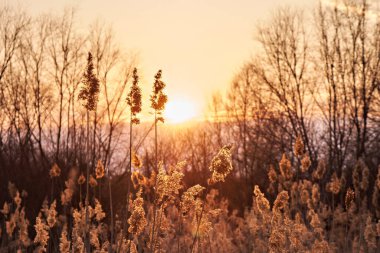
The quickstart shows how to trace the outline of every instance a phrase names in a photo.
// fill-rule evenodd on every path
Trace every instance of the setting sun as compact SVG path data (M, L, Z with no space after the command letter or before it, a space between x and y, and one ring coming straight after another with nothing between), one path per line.
M182 123L190 120L195 118L197 116L196 107L192 102L184 100L172 100L174 101L169 101L167 105L166 106L164 114L165 115L165 119L170 123Z

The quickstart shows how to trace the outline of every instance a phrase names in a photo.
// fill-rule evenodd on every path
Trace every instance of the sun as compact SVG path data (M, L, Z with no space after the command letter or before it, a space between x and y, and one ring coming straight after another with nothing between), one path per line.
M197 112L195 104L189 101L185 100L172 100L174 101L169 101L165 107L164 118L170 123L174 123L174 124L187 122L193 119L197 116Z

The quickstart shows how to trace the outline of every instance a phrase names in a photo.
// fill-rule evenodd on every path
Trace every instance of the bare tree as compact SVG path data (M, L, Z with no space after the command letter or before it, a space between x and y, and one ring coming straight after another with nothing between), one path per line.
M277 109L281 112L285 112L291 127L292 135L294 140L296 136L300 135L304 141L306 149L315 164L317 157L317 148L313 139L313 115L311 99L311 90L314 86L313 80L311 75L308 36L305 29L305 22L302 12L290 9L282 8L277 11L270 22L264 25L258 26L258 39L263 49L263 54L258 57L255 69L260 81L266 85L273 96L273 107Z
M81 62L80 66L84 66L83 61L84 56L83 46L84 40L77 33L74 28L75 16L75 9L66 9L61 17L57 18L52 18L49 24L49 28L50 36L47 44L47 48L49 59L49 63L48 67L51 80L56 86L58 95L57 99L58 103L58 108L51 113L54 120L52 132L56 135L53 145L55 146L55 159L58 160L60 155L61 149L62 136L69 133L64 132L64 126L68 125L71 122L64 122L64 116L65 112L70 111L74 94L73 90L76 90L79 84L82 73L78 67L78 63ZM69 116L66 120L70 120Z
M329 160L332 167L339 169L344 165L348 152L354 152L356 157L351 157L350 161L365 157L370 134L374 134L371 121L372 115L376 115L378 108L372 106L378 97L380 61L379 50L380 36L378 32L379 21L372 18L367 1L361 1L345 2L332 8L320 6L317 17L318 27L320 59L323 63L321 70L324 77L322 81L326 85L320 93L328 95L328 102L319 102L327 124L328 137L327 144L329 151ZM349 141L352 135L356 141Z

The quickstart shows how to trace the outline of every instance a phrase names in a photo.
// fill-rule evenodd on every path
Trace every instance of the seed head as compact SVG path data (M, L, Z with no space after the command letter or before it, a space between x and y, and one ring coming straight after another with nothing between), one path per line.
M277 181L277 174L275 170L273 165L270 165L269 171L268 172L268 176L270 183L273 183Z
M161 80L162 72L160 69L155 76L155 81L153 87L153 92L150 98L151 104L151 108L155 110L158 115L158 116L157 120L163 122L164 120L162 116L162 112L165 108L165 105L168 99L166 94L164 94L163 90L166 86L164 82Z
M143 199L141 196L141 188L140 190L136 195L136 199L133 201L132 206L132 212L130 217L128 220L128 224L130 225L128 229L128 232L132 233L132 234L137 236L142 233L144 229L147 224L147 221L145 217L145 211L143 207Z
M54 226L56 223L57 212L56 209L56 200L54 200L50 207L48 211L47 220L47 224L48 224L50 228L54 227Z
M20 207L21 205L22 199L21 199L19 191L17 189L15 197L13 198L15 203L17 207Z
M212 173L210 183L223 182L224 182L227 175L231 172L233 168L232 169L231 151L232 147L231 145L227 145L223 147L213 159L209 168L209 169Z
M86 179L84 175L83 176L83 172L79 177L78 180L78 184L81 185L85 183Z
M279 164L281 174L286 180L290 180L293 176L292 168L291 167L291 163L286 156L285 152L282 156L282 158Z
M96 169L95 171L96 175L96 179L100 179L104 177L105 171L104 166L101 160L98 160L97 163Z
M345 198L345 204L346 210L350 210L349 209L355 197L355 195L354 191L350 188L349 188L346 193Z
M3 208L4 209L0 210L1 214L2 212L4 216L5 215L9 214L10 208L9 209L9 204L6 202L4 202Z
M294 153L295 155L300 157L301 156L304 154L304 145L302 139L300 135L298 135L296 139L296 141L294 145Z
M326 190L336 195L337 194L340 192L341 187L341 183L336 173L337 172L334 172L331 178L329 183L326 186Z
M323 177L326 171L326 166L324 161L322 160L318 162L318 164L317 168L313 173L313 178L316 180L321 180Z
M41 218L40 215L36 218L36 224L34 225L36 233L36 235L34 241L34 242L40 244L42 252L46 252L46 249L47 243L49 239L49 226L46 225Z
M55 162L49 172L49 174L51 178L58 177L59 177L61 173L61 169L59 167Z
M366 191L368 189L369 183L369 177L370 173L368 167L366 166L365 165L362 171L362 179L360 184L360 188L364 191Z
M65 182L66 189L62 192L61 197L61 201L62 205L66 205L71 202L73 195L75 191L76 185L75 183L77 179L77 172L76 168L74 168L70 170L70 171L68 180L66 181Z
M193 209L194 210L199 208L201 204L201 201L197 198L205 188L198 184L197 185L190 187L187 191L182 194L181 201L180 205L181 209L183 215L186 215L189 211Z
M132 165L136 168L141 168L142 166L142 162L138 156L137 156L136 152L133 151L132 154Z
M60 245L59 243L60 252L63 253L70 253L70 244L71 244L69 240L68 241L67 225L65 224L62 231L60 239Z
M98 101L99 87L99 81L95 75L94 73L93 58L91 53L89 52L88 54L86 71L83 76L83 86L80 91L78 97L79 99L84 101L84 102L83 106L89 111L94 111L96 107Z
M289 196L287 191L283 191L278 194L276 199L274 203L273 209L277 211L284 209L287 205L288 204Z
M135 189L139 188L141 186L145 186L147 183L147 179L142 175L144 174L137 172L139 171L134 171L133 173L132 171L131 180L133 185Z
M160 165L159 172L156 179L156 192L159 197L160 201L164 199L164 197L167 198L172 199L177 195L179 194L179 191L182 187L182 179L184 175L181 170L184 165L184 163L180 162L171 170L167 173L162 165Z
M93 188L95 188L98 184L96 179L91 175L90 174L89 185Z
M130 107L131 119L131 123L134 124L139 124L140 122L139 118L137 116L138 113L141 112L142 102L141 88L138 86L138 82L139 78L137 74L137 70L138 69L134 68L133 73L133 83L131 87L130 91L127 97L127 103Z
M372 219L370 215L367 218L366 222L366 226L364 232L364 237L367 243L368 248L373 250L377 248L377 236L376 227L373 223L372 225Z
M260 190L258 185L255 185L254 189L254 193L256 202L256 205L258 209L261 214L266 213L270 210L270 206L269 202L265 197L264 195Z
M308 170L311 164L310 157L306 154L301 161L301 171L304 173Z
M318 184L313 184L312 189L312 201L314 206L317 206L320 200L320 189Z
M16 226L16 215L12 214L9 221L6 221L6 232L8 235L8 236L12 238L14 230L15 230Z
M95 210L94 208L95 216L96 220L99 222L107 215L103 212L101 204L96 198L95 200Z

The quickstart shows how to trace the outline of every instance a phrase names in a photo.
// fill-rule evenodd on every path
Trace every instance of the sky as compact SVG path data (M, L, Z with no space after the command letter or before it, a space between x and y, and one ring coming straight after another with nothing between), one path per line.
M258 21L267 19L276 7L283 6L290 6L310 8L316 1L288 0L17 0L20 4L33 14L52 12L60 13L66 7L76 6L78 21L82 24L89 24L97 19L112 25L118 41L124 50L133 52L138 54L139 69L142 76L143 90L150 91L154 75L158 69L163 69L163 79L166 83L169 100L184 101L194 106L199 116L206 110L213 93L218 92L223 93L229 86L234 76L242 65L253 56L257 46L254 40L255 27Z

